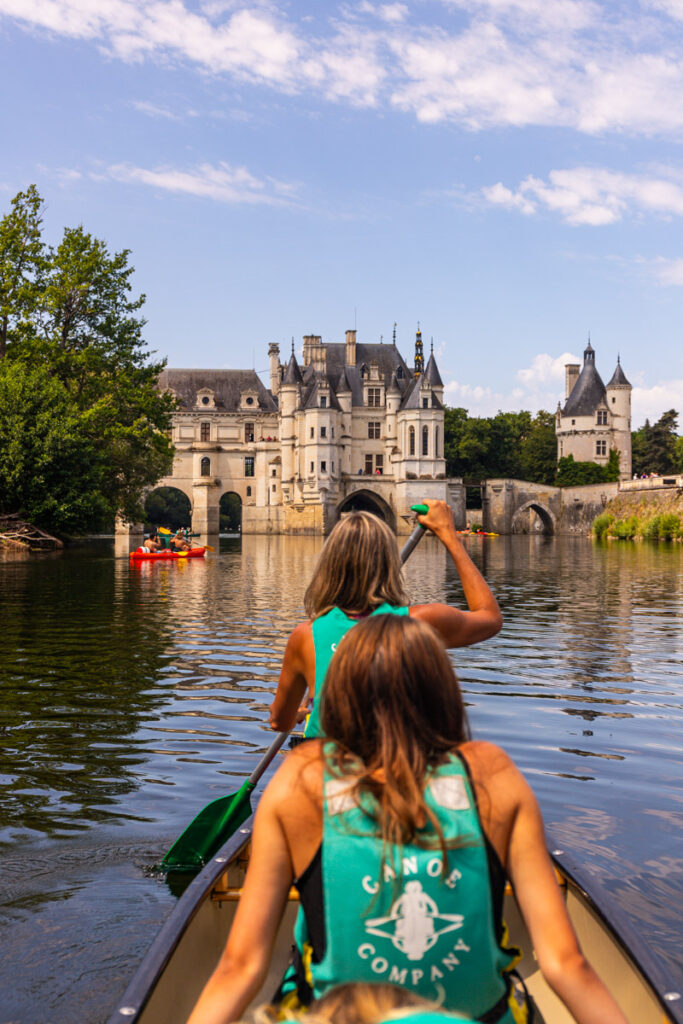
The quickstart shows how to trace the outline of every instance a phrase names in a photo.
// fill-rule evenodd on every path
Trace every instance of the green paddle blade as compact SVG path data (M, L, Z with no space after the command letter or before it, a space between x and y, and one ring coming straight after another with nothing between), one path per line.
M255 785L248 778L236 793L218 798L204 807L167 852L161 864L162 871L195 871L202 868L248 817L251 813L250 797Z

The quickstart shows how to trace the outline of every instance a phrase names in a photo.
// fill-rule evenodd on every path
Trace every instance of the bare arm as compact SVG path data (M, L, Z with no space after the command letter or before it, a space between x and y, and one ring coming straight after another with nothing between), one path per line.
M582 953L568 915L546 846L542 817L533 793L517 769L510 763L516 777L511 779L512 772L506 770L507 784L518 793L517 809L511 829L507 860L507 868L523 918L528 928L543 976L579 1024L628 1024L627 1019Z
M292 864L285 836L275 808L278 797L277 791L267 789L260 801L255 820L251 858L242 894L224 951L219 962L207 983L189 1019L188 1024L227 1024L240 1018L265 981L276 935L285 907L289 888L293 878Z
M436 603L410 607L411 616L427 622L440 633L447 647L452 648L470 645L492 637L501 630L502 618L498 604L486 581L470 558L454 528L452 511L444 501L430 501L428 515L418 517L418 521L432 531L445 546L454 563L462 584L469 611L465 612L445 604Z
M285 652L279 682L270 712L270 726L274 731L287 731L292 729L301 716L300 707L308 687L313 696L315 677L315 654L311 626L310 622L305 622L296 627L290 636Z

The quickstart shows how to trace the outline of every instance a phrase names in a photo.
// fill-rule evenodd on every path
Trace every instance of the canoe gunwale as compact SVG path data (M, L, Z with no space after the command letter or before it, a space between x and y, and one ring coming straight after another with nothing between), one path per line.
M660 1005L664 1017L679 1024L683 1024L683 1000L667 1002L663 995L675 987L673 980L663 971L624 912L620 910L607 890L583 867L577 864L569 854L563 852L558 855L551 853L551 857L557 869L578 892L582 898L603 925L621 951L647 983ZM639 954L634 953L638 948Z
M149 948L133 978L109 1019L107 1024L121 1024L125 1021L135 1024L145 1007L156 984L174 953L190 923L231 861L250 843L254 817L253 812L234 836L230 838L188 886L174 907Z

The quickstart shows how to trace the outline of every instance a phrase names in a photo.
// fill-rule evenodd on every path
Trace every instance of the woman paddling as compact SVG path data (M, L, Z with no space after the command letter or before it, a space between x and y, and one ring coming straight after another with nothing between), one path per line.
M296 627L288 640L277 690L271 709L270 722L272 728L279 731L289 730L306 712L301 706L307 689L314 704L304 733L309 738L321 735L319 713L321 689L329 663L338 643L349 629L367 615L387 613L406 615L429 624L439 633L446 647L455 648L470 645L495 635L501 629L502 619L497 602L482 575L471 560L455 530L451 510L444 501L427 502L429 513L417 519L441 541L452 558L461 581L468 608L468 612L440 603L408 606L403 582L396 538L385 522L368 512L353 512L339 521L326 541L304 599L305 609L310 619Z
M305 1003L346 982L396 981L417 994L486 1024L509 1024L527 1019L514 1001L509 975L515 953L503 946L502 902L505 874L510 878L544 977L579 1024L628 1024L619 1008L580 951L546 850L542 818L529 786L508 756L493 744L470 741L462 696L440 639L429 626L411 618L384 615L367 618L343 639L329 669L320 717L326 739L303 744L287 757L262 796L255 820L251 858L242 895L226 948L190 1019L190 1024L224 1024L238 1018L263 984L292 880L299 890L302 908L296 929L296 976L289 985Z

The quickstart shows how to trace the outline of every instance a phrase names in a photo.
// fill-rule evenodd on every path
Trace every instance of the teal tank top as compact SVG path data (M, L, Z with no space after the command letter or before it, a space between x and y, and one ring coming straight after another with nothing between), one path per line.
M362 619L349 618L339 607L334 607L328 612L312 621L312 630L315 654L315 688L313 706L304 731L306 738L315 738L322 735L320 720L320 700L328 667L337 646L345 634ZM394 606L384 603L373 610L372 615L386 614L409 615L409 606Z
M300 911L295 928L295 939L313 997L318 998L337 985L348 982L395 983L449 1010L463 1013L474 1019L489 1015L493 1007L501 1009L492 1019L504 1022L513 1021L507 1003L508 984L504 972L512 966L517 951L498 945L486 845L466 769L460 758L454 756L430 774L425 791L426 802L438 818L446 840L458 844L448 850L446 874L439 846L427 849L413 845L404 848L388 847L383 863L383 846L369 812L373 799L364 794L359 806L347 780L324 773L322 876L325 948L318 962L312 955L304 911ZM423 831L426 840L437 835L429 824Z

